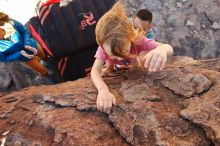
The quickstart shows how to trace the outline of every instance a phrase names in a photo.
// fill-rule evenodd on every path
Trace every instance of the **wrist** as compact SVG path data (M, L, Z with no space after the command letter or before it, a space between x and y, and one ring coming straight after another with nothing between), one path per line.
M170 44L165 44L165 48L164 46L167 56L169 56L173 54L173 50L172 46L168 45Z
M169 56L171 48L171 46L167 44L162 44L164 45L158 46L158 48L160 52L164 52L167 56Z
M101 87L97 89L99 93L100 92L104 92L109 91L108 87Z

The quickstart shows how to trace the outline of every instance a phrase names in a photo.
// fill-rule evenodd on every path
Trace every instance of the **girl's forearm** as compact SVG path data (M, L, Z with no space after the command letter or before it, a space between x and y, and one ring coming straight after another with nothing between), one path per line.
M94 84L98 91L99 92L105 90L109 90L107 86L103 80L101 76L101 70L99 71L98 69L94 68L93 68L91 72L91 77Z

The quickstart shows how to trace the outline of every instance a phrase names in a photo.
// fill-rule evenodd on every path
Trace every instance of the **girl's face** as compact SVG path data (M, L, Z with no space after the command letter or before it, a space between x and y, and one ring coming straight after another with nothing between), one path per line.
M110 59L115 60L124 60L124 58L117 56L113 55L111 51L111 46L109 42L107 40L103 45L104 48L103 48L106 53L109 57ZM122 50L121 54L125 55L129 55L130 53L131 46L131 42L129 41L127 41L123 44L125 44L121 50Z

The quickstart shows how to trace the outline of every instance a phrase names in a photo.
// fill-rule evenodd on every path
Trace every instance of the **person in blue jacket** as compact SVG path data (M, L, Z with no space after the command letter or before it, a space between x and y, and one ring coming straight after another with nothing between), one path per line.
M40 59L44 59L46 58L44 53L42 49L31 36L29 32L26 27L16 20L10 19L8 15L2 12L0 12L0 61L3 62L8 62L17 61L24 62L27 66L43 75L47 75L47 69L40 63L38 58L36 58L37 55Z

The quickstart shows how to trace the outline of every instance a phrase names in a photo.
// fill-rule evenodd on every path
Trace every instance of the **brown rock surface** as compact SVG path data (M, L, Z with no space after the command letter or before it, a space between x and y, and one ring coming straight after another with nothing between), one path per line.
M216 68L219 65L217 60L196 61L186 57L174 57L165 70L157 73L150 73L141 69L134 69L124 73L112 74L104 79L117 99L117 104L108 115L97 111L96 106L96 101L97 91L89 78L82 79L72 82L68 82L52 86L43 86L26 88L19 91L8 94L2 94L0 97L0 139L3 145L13 146L28 145L57 146L61 145L68 146L82 146L86 145L108 146L117 145L115 146L131 145L152 146L156 145L163 146L199 146L220 145L220 98L219 94L220 90L220 74Z

